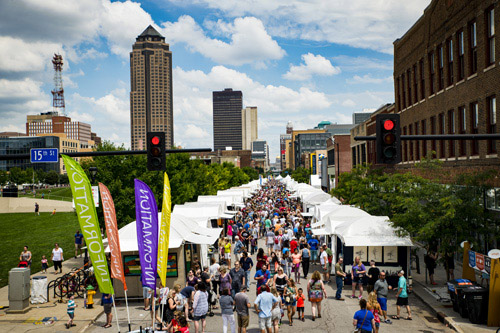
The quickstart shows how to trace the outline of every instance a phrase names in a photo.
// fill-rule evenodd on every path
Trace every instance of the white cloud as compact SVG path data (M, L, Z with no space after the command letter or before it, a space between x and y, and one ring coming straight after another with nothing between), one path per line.
M380 78L376 78L372 77L369 73L361 76L356 75L351 79L347 79L346 82L350 84L374 84L389 83L393 81L393 77L389 76L389 77Z
M344 71L362 71L374 69L379 70L384 70L393 71L393 62L386 60L381 60L376 58L372 58L360 56L353 57L351 56L342 55L338 56L332 57L332 59L336 65L338 65Z
M346 99L346 100L342 102L342 106L351 107L353 107L357 104L351 99Z
M298 38L315 41L325 41L357 47L371 49L391 54L393 49L392 42L403 34L423 13L430 0L405 1L395 0L333 0L329 1L319 0L304 1L298 0L255 0L246 2L234 0L172 0L180 5L196 4L220 10L227 15L234 17L249 15L255 16L263 21L271 35L287 38Z
M50 59L53 55L53 53L62 51L62 45L57 43L43 42L27 42L21 39L4 36L0 36L0 72L29 72L42 70L50 63Z
M26 132L26 128L21 126L17 126L12 124L7 124L9 125L0 126L0 132L15 132L24 133Z
M313 75L322 76L329 76L341 73L340 67L334 67L329 60L320 55L315 55L311 53L308 53L301 56L304 63L297 66L292 65L287 73L282 76L286 79L303 81L301 80L309 80Z
M170 44L185 43L191 52L197 52L217 63L232 65L241 65L251 63L257 63L262 67L260 62L264 61L281 59L285 55L285 51L272 38L267 32L263 24L260 20L253 17L236 18L233 23L227 23L220 20L216 22L212 22L207 25L230 36L230 42L228 43L218 39L213 39L208 37L200 25L199 26L191 16L185 15L179 18L177 22L164 22L162 31L165 36L167 36Z

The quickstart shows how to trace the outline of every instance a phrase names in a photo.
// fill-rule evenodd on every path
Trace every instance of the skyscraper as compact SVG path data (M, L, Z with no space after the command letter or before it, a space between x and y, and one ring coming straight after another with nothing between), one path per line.
M233 91L230 87L221 91L213 91L213 120L214 142L214 150L224 150L228 147L232 147L233 150L242 150L242 91Z
M247 107L242 110L242 150L251 150L253 141L257 140L258 136L257 115L257 107Z
M173 131L172 73L172 53L169 49L169 44L165 43L165 38L150 25L137 37L130 55L131 86L130 99L131 134L131 144L132 150L145 149L146 145L146 133L149 131L166 132L166 148L170 148L174 145Z

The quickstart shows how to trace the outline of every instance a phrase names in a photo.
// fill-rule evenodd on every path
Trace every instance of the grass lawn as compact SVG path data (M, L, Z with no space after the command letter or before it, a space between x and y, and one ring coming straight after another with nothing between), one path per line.
M72 199L72 194L71 189L68 185L68 187L56 188L51 188L49 194L49 189L37 189L36 192L36 198L41 198L43 193L44 195L44 199L58 200L67 201L71 201ZM20 192L19 191L21 197L28 197L33 198L33 193L29 192L25 195Z
M0 259L0 288L8 284L8 273L10 269L17 266L19 262L19 256L23 249L23 246L27 245L32 253L32 274L41 270L41 258L44 254L49 261L49 267L53 267L50 260L51 252L56 241L64 251L64 258L68 259L74 255L74 235L79 226L76 213L58 213L53 216L47 212L37 216L32 213L22 213L0 214L0 240L1 244Z

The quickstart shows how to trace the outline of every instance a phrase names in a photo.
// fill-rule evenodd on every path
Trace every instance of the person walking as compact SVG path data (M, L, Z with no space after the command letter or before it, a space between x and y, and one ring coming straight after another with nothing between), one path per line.
M322 268L324 278L324 282L328 283L329 281L328 261L328 257L327 253L324 248L325 247L320 247L320 264Z
M279 294L276 288L272 287L270 291L273 296L279 299L279 302L275 303L272 308L271 313L271 319L274 333L278 333L279 332L279 328L281 324L282 312L282 298Z
M224 266L220 268L220 289L221 291L227 288L227 289L231 290L232 283L232 279L229 273L226 268Z
M226 241L224 245L224 258L228 267L231 267L231 242L229 238L230 237L226 237Z
M368 276L368 283L367 292L370 293L374 290L374 286L379 277L380 271L375 265L375 261L371 259L370 264L370 268L369 268L367 276Z
M337 288L335 300L344 300L342 297L342 292L344 280L346 276L346 274L343 270L343 257L339 257L338 261L335 266L336 284Z
M312 238L308 240L307 244L309 245L311 252L311 260L313 264L317 264L318 257L318 253L319 241L318 241L316 236L313 236Z
M303 246L301 249L302 268L303 270L304 279L307 279L307 277L309 270L311 253L307 245L308 244L303 244Z
M212 284L212 289L215 293L216 295L219 293L218 288L219 290L218 286L220 285L220 274L219 270L221 266L217 263L215 258L211 258L211 264L209 268L209 272ZM216 309L215 305L213 309Z
M296 280L299 285L300 283L300 264L302 259L301 257L301 253L300 255L299 250L296 246L295 248L292 255L291 254L292 262L292 271L294 272L295 282Z
M303 321L303 322L305 321L304 316L304 307L305 295L303 294L303 290L302 288L298 288L297 301L297 307L298 319Z
M25 263L29 266L27 267L31 267L32 259L32 253L28 250L28 246L24 246L23 250L20 255L19 260L21 262L27 262Z
M39 205L36 201L35 204L35 215L39 216L40 215L39 212Z
M264 250L265 249L259 248L256 258L257 263L256 264L256 270L260 270L263 264L267 264L268 262L268 256L265 255Z
M271 333L272 327L272 313L273 304L280 302L279 298L276 297L269 292L269 288L266 284L261 287L261 293L257 297L254 303L254 306L259 318L259 327L262 333Z
M249 309L251 306L249 298L247 294L246 295L247 289L244 285L239 292L235 296L235 306L237 314L238 329L238 333L246 333L247 328L249 324Z
M102 303L104 310L105 315L106 313L106 324L102 326L105 328L108 328L112 326L112 314L113 296L110 294L103 293L101 297L101 305Z
M424 258L424 262L426 266L428 272L431 285L437 285L437 284L434 279L434 275L436 266L436 262L438 258L438 254L432 250L428 249L427 253Z
M289 325L292 326L293 324L293 317L296 311L297 300L296 300L298 292L295 284L293 279L289 279L287 283L287 287L285 288L284 295L285 304L287 307L287 314L289 321Z
M266 232L266 243L268 252L268 256L270 256L273 250L275 239L275 235L274 230L273 232L271 228Z
M204 283L198 283L197 287L198 289L194 295L193 308L193 318L195 329L195 333L200 333L200 320L201 322L201 332L204 333L206 326L206 315L208 311L208 294L206 291Z
M307 286L307 291L310 304L311 302L312 312L312 320L315 321L316 315L316 311L319 319L321 317L321 303L323 299L327 297L323 282L321 280L321 275L319 271L315 271L312 275L312 277Z
M235 261L239 261L240 257L240 254L244 251L245 247L244 243L242 241L239 236L235 236L235 244L233 252L234 252L235 260Z
M376 294L373 291L369 293L368 298L367 306L367 310L371 311L374 317L375 326L374 333L378 333L380 325L381 319L380 321L381 307L379 303L378 303Z
M277 274L274 275L274 285L280 295L283 296L284 291L286 286L287 286L288 277L284 272L283 268L279 265Z
M235 295L239 292L242 286L245 285L245 271L240 267L240 263L241 262L237 261L234 264L234 268L230 270L229 274L231 278L231 285L230 294L234 300Z
M55 246L53 250L52 249L52 254L51 259L53 262L55 273L56 274L58 274L57 271L59 268L61 274L62 272L62 263L64 259L63 256L63 249L59 247L59 243L55 243Z
M388 284L385 278L386 277L386 273L382 271L379 275L379 279L375 282L374 288L374 292L375 292L377 297L377 301L379 304L381 308L381 313L383 314L384 318L384 323L391 324L393 324L391 320L387 318L387 301L388 291L392 289L392 287L388 285Z
M257 271L254 277L254 278L257 282L257 287L256 291L257 295L260 293L260 289L262 286L266 286L268 285L271 278L271 274L269 270L267 270L267 265L263 263L261 270Z
M67 303L67 312L69 319L67 323L65 325L67 329L69 329L74 326L76 326L73 322L75 309L77 306L75 303L73 294L71 294L67 296L69 296L69 299Z
M405 318L408 320L412 320L411 312L410 307L408 302L407 285L406 279L404 276L404 270L402 270L398 273L399 279L398 283L397 296L396 294L397 300L396 304L397 306L397 315L392 317L394 319L399 320L400 318L400 314L401 306L405 306L407 311L408 316Z
M235 333L236 329L235 328L235 322L233 310L234 305L234 301L230 294L230 290L226 288L227 289L223 289L221 299L220 297L219 303L221 308L221 312L223 324L223 333L227 333L228 322L231 330L231 333Z
M242 257L240 260L240 265L243 269L245 273L245 285L246 289L249 289L249 282L251 270L253 266L253 260L248 256L248 252L244 251L246 252L243 252Z
M367 310L367 301L364 299L360 299L359 302L360 309L354 315L353 324L357 332L364 333L370 333L375 330L375 324L374 317L371 311Z
M352 294L351 298L355 298L355 296L356 286L359 285L359 297L357 298L361 299L362 298L363 288L363 279L366 272L366 269L361 260L359 256L356 256L352 267L351 277L352 279Z
M80 256L82 256L83 238L84 238L82 234L81 234L79 230L77 230L75 236L74 234L75 242L75 258L77 258L78 252L79 250L80 252Z

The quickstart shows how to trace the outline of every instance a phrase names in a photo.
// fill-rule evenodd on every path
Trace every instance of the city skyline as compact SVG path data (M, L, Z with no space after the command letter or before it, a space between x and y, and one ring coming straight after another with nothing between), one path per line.
M243 106L254 105L259 108L259 138L269 142L272 157L279 155L279 134L284 133L287 121L291 119L296 129L312 128L323 120L340 123L350 123L352 112L377 108L383 104L395 101L392 74L392 42L403 35L421 15L430 1L426 0L405 4L394 1L366 1L361 12L358 6L333 2L307 6L299 2L287 1L286 11L279 10L286 3L257 1L253 6L231 3L224 6L211 0L161 3L154 1L132 2L112 2L105 0L68 1L64 7L41 1L35 6L29 6L23 1L0 3L0 46L0 115L4 121L0 125L0 131L22 131L27 115L50 111L53 70L50 59L54 53L61 53L66 61L63 75L67 112L73 119L88 123L105 139L130 147L130 84L129 51L138 34L150 24L164 36L173 54L173 98L175 143L187 147L213 147L211 92L229 87L244 92Z

